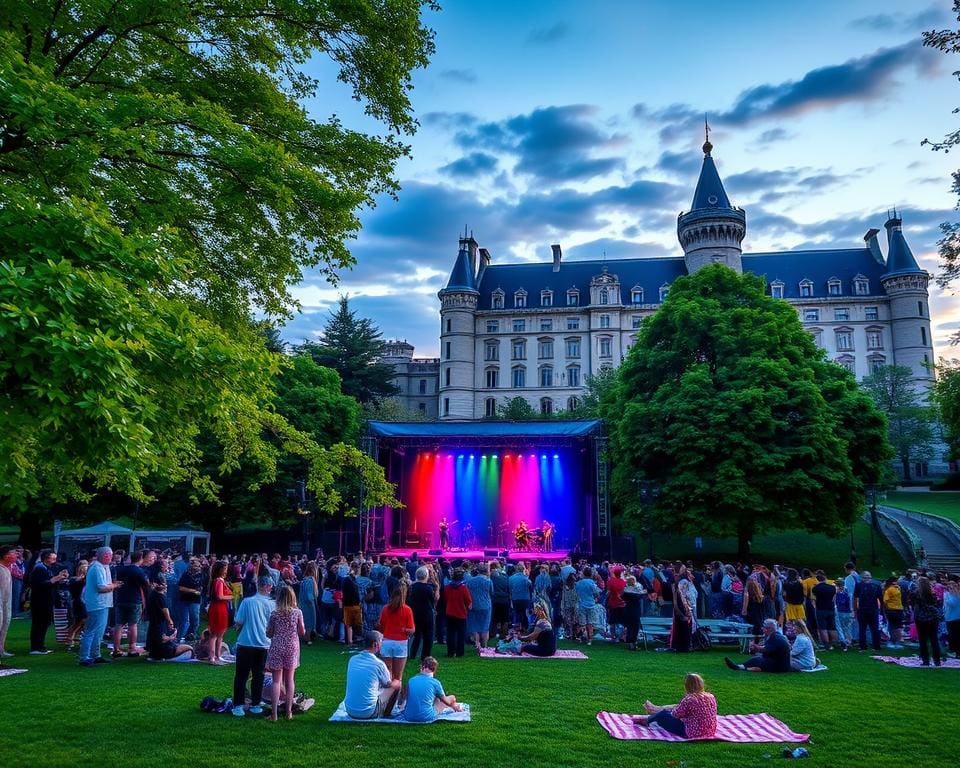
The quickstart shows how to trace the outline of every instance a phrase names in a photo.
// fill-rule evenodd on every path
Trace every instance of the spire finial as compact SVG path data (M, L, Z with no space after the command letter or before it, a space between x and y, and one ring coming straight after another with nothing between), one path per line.
M707 115L705 114L704 124L705 134L705 141L702 148L705 155L709 156L713 147L709 139L710 129L707 118Z

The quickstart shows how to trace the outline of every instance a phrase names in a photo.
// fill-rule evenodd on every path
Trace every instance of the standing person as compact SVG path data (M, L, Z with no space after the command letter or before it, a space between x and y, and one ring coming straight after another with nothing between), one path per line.
M847 651L853 642L853 616L852 595L846 590L845 579L837 579L835 583L836 589L835 601L838 636L843 651Z
M68 571L64 570L54 576L52 570L58 556L52 549L45 549L40 552L36 563L30 575L31 599L31 614L30 655L45 655L52 652L45 647L45 638L49 627L53 620L53 610L54 592L58 585L69 577Z
M746 588L743 593L741 614L752 627L755 638L758 642L762 634L763 612L763 592L759 582L751 577L746 584Z
M24 552L22 547L16 546L16 557L10 569L12 580L12 614L11 619L17 617L21 613L22 599L22 595L26 570L25 562L23 556Z
M272 698L270 721L277 721L279 697L281 686L286 693L285 702L287 720L292 719L292 710L295 688L295 673L300 661L300 649L299 640L305 633L302 613L297 606L296 596L292 587L285 585L280 587L276 603L276 610L270 615L265 635L271 639L265 667L273 674Z
M944 619L946 624L950 652L955 653L955 658L960 659L960 583L952 578L947 584L943 600Z
M383 608L380 618L380 630L383 634L381 653L393 678L401 681L408 654L408 641L415 631L414 616L411 608L406 604L407 588L405 583L401 582L394 590L387 605Z
M115 602L116 618L113 628L113 657L117 658L123 655L121 647L123 625L127 625L128 651L127 655L131 657L139 656L140 652L137 646L138 627L142 617L145 597L150 587L149 579L143 565L144 554L141 549L132 553L129 564L121 566L117 571L117 579L123 583L114 596Z
M108 547L101 547L96 550L96 559L89 566L82 596L87 614L85 628L81 637L79 653L79 665L86 667L108 662L100 654L100 646L107 627L108 615L113 605L114 591L121 586L123 582L113 580L110 569L114 551Z
M244 703L247 678L251 677L251 705L246 711L252 714L262 714L261 703L264 675L270 641L266 633L270 618L276 607L270 596L273 588L273 581L270 575L266 573L258 578L258 591L256 595L244 599L237 610L235 618L235 627L238 633L235 651L236 661L232 715L242 717L245 713Z
M477 573L473 576L466 577L464 581L471 594L471 605L467 618L466 632L472 639L477 653L488 644L492 610L493 584L488 575L488 567L486 563L481 563L477 568Z
M464 653L466 622L472 599L469 590L463 583L463 569L457 568L453 570L450 582L445 586L444 593L446 616L447 642L447 657L462 657Z
M607 603L608 621L611 640L616 643L624 639L622 635L626 622L624 616L625 601L623 597L623 593L627 583L622 577L623 570L621 565L614 565L611 570L611 575L606 584L607 590Z
M595 581L590 567L585 567L581 577L576 583L575 588L578 600L578 624L585 628L585 634L587 645L592 645L597 599L600 594L600 590Z
M648 715L634 717L634 722L643 725L656 724L668 732L686 739L708 739L716 736L717 716L717 705L714 695L705 691L704 679L699 674L689 673L684 678L685 695L676 706L657 706L647 700L644 705Z
M2 545L0 549L0 659L14 656L8 652L5 645L6 637L13 614L13 580L12 571L17 559L17 551L12 545Z
M71 601L71 612L72 620L71 625L67 628L65 640L68 652L75 648L76 639L83 629L87 614L82 598L86 577L90 565L87 560L81 559L78 564L76 573L69 581L68 589ZM2 638L0 638L0 648L2 648Z
M570 572L564 578L563 587L561 595L561 613L565 636L569 639L578 639L578 598L576 588L576 579L575 572Z
M492 610L492 624L499 640L506 640L510 621L510 592L509 579L504 573L498 561L494 560L490 564L490 577L493 587Z
M854 590L854 609L859 628L859 647L861 652L867 650L866 634L869 627L872 637L872 646L874 650L880 650L879 616L882 605L882 598L883 588L879 583L874 581L869 571L863 571L861 579Z
M790 567L787 572L787 577L783 587L783 595L785 602L785 621L791 621L801 619L805 619L805 601L804 588L796 569Z
M445 516L441 518L439 525L439 535L440 549L444 551L449 550L449 525Z
M921 661L923 666L930 666L931 649L935 667L941 666L941 650L938 637L938 628L942 613L932 588L930 580L926 577L920 577L918 581L918 589L913 599L914 619L918 636Z
M306 635L306 644L311 645L316 636L318 583L317 578L318 573L316 563L311 561L305 565L299 587L299 605L303 616Z
M903 594L896 577L890 577L884 582L883 595L884 612L886 617L889 630L889 642L887 647L893 649L901 649L903 618L904 614L903 607Z
M356 578L355 567L348 570L347 574L341 579L341 587L344 633L344 642L350 647L354 643L355 632L358 641L362 633L363 619L360 590Z
M683 577L674 587L673 617L672 630L670 640L670 646L673 651L679 653L688 653L691 649L691 643L695 617L689 594L686 586L689 582Z
M415 631L410 649L410 654L415 657L419 653L421 662L431 655L432 650L435 619L436 605L439 594L439 588L437 584L429 581L430 572L427 566L421 566L416 573L416 582L412 584L409 592L408 603L413 614Z
M517 563L514 573L509 578L510 590L514 613L514 625L521 627L525 632L528 627L528 612L530 603L532 584L525 571L522 563Z
M433 656L427 656L420 663L420 673L409 680L405 697L406 703L403 713L403 719L409 722L426 723L433 722L444 709L451 708L455 711L462 711L462 706L458 704L455 696L446 694L439 680L434 677L439 664Z
M365 647L364 651L353 656L348 662L344 706L349 717L360 720L369 720L390 716L401 689L401 680L392 677L386 665L376 654L382 649L383 635L375 630L370 630L364 635Z
M222 653L223 639L229 625L229 606L233 596L232 591L226 583L227 563L223 561L217 561L211 569L209 590L208 625L211 635L211 645L209 663L215 665L222 665L221 657Z
M817 623L820 642L827 650L832 650L834 645L838 640L836 613L836 597L837 591L834 585L827 581L823 571L819 570L816 572L817 584L811 589L817 615Z
M200 608L203 591L203 577L202 568L199 558L191 557L186 571L180 577L178 583L178 591L181 610L178 623L179 635L179 642L192 640L196 637L199 627Z

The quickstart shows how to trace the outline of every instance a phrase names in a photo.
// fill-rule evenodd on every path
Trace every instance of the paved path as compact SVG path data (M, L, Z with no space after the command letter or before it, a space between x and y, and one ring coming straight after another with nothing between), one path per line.
M913 512L907 512L894 507L884 506L883 510L896 519L918 537L926 553L928 564L936 570L946 570L954 572L960 572L960 550L950 538L927 524L921 514Z

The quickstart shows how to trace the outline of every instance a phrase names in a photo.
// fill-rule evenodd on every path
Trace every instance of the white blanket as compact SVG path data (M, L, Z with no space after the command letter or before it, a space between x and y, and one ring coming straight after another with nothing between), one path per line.
M402 710L394 712L391 717L365 720L352 719L347 713L343 701L328 721L333 722L370 723L405 724L421 725L430 723L416 723L404 720ZM445 721L450 722L470 722L470 704L462 704L463 711L458 712L448 708L438 715L437 719L431 722Z

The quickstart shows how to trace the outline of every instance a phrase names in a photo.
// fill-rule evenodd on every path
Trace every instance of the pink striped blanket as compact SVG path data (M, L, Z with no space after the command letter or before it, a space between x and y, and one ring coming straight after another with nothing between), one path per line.
M526 654L521 655L496 653L495 649L491 647L481 648L479 655L483 658L525 659L586 659L590 658L578 650L557 650L553 656L547 657L542 657Z
M903 667L918 668L922 667L922 662L920 658L916 656L902 656L898 657L892 656L882 656L876 655L871 658L884 662L896 664ZM941 668L945 668L960 669L960 659L955 659L943 658ZM935 668L931 661L930 667Z
M717 717L717 731L714 740L743 743L754 742L805 742L809 740L809 734L794 733L784 723L765 713L738 715L722 715ZM612 737L622 740L655 740L676 742L691 741L669 733L655 724L649 727L636 724L632 721L633 715L601 711L597 716L599 723Z

